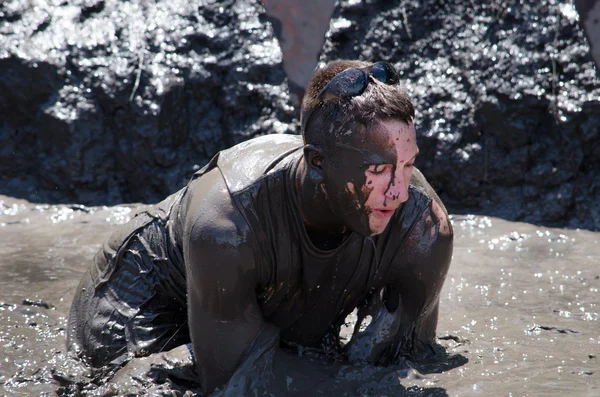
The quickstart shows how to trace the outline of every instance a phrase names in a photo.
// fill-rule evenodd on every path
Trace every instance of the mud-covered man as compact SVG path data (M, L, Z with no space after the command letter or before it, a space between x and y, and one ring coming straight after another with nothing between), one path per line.
M445 207L413 163L418 154L411 101L399 84L394 67L384 62L336 61L315 72L302 105L302 136L274 135L255 138L217 154L206 167L196 173L185 188L132 219L106 242L80 284L69 316L68 349L94 365L121 364L134 357L174 348L191 341L201 388L206 392L259 386L280 344L336 349L351 360L364 360L379 364L393 363L403 356L418 358L432 353L438 316L439 295L452 257L453 235ZM344 348L337 337L346 317L358 306L360 319L368 314L374 318L366 330L356 333Z

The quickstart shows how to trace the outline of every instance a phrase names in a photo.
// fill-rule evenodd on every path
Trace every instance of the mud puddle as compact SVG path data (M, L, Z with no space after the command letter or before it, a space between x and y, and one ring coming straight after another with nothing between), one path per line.
M323 362L307 353L302 357L284 351L275 370L274 391L276 395L305 396L472 396L480 395L531 396L600 396L600 232L548 228L479 216L452 216L456 239L454 257L442 296L438 336L449 353L465 359L444 372L441 367L416 366L409 364L383 368ZM118 224L126 222L141 206L94 207L37 205L0 195L0 353L0 395L19 396L55 395L58 385L54 378L65 369L65 322L71 300L80 277L102 242ZM142 385L133 381L130 392L138 394L167 392L170 387L163 385Z

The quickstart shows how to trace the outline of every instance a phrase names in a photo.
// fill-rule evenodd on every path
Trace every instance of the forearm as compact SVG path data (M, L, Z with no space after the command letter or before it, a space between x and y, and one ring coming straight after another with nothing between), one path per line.
M346 349L348 356L350 362L361 361L365 361L375 364L380 363L383 353L390 349L395 340L402 321L400 313L401 309L397 307L390 311L380 298L380 293L377 291L370 296L363 304L359 310L357 322L352 338ZM371 317L371 322L363 331L358 331L363 319L369 316Z
M229 380L220 390L215 393L213 397L234 397L246 395L262 395L269 387L270 381L273 376L273 361L275 353L279 346L279 330L275 326L268 324L264 324L260 331L243 357L235 371Z
M245 356L251 349L265 325L254 291L254 280L249 276L238 278L246 272L237 266L242 261L225 261L222 256L219 266L203 267L201 273L198 267L188 272L188 315L190 334L197 367L203 392L207 394L229 381L241 364Z
M241 300L237 299L245 295L238 290L230 289L237 294L231 295L216 291L207 292L208 287L202 289L205 294L200 294L197 290L191 289L188 294L189 308L188 318L190 327L190 334L197 368L203 392L207 395L216 388L222 386L230 380L248 354L256 344L265 324L255 300L247 296Z
M260 331L260 325L255 332L243 326L232 329L225 329L224 324L216 324L212 321L198 322L190 319L190 324L198 324L193 327L190 327L193 351L199 379L203 392L207 395L230 380L243 360L246 353L250 351L254 341ZM203 327L205 332L193 332L193 328Z
M438 316L437 303L429 306L423 306L421 311L414 312L402 306L402 302L399 297L399 305L392 310L379 298L379 294L374 294L369 303L369 309L363 314L372 316L372 321L363 331L355 333L347 347L348 361L366 361L372 364L388 365L397 362L401 356L410 356L414 358L430 355L434 351L430 348L435 342L435 334Z

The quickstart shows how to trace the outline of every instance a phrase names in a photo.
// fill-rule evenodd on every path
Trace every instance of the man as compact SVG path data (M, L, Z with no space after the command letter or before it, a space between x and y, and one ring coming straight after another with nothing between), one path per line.
M437 322L439 295L451 259L453 235L445 207L413 163L418 153L411 101L400 86L393 66L384 62L337 61L315 72L302 105L302 139L298 136L272 135L253 139L217 154L206 167L196 173L187 186L156 206L136 216L103 246L79 286L69 317L68 348L98 366L169 349L191 341L201 385L206 394L221 386L232 395L260 385L280 343L339 350L352 359L384 364L396 361L402 356L418 357L432 352ZM337 335L347 315L359 306L359 318L372 315L372 323L362 332L357 331L343 351Z

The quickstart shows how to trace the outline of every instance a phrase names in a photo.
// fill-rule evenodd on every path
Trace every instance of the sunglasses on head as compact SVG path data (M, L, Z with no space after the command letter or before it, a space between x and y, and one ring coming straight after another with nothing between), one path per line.
M319 93L307 113L302 126L304 131L308 124L313 113L316 108L332 100L342 98L349 98L359 96L364 92L368 85L370 76L388 85L392 85L398 83L399 77L393 65L388 62L383 61L379 61L370 66L359 68L349 68L339 73L329 81L329 82Z

